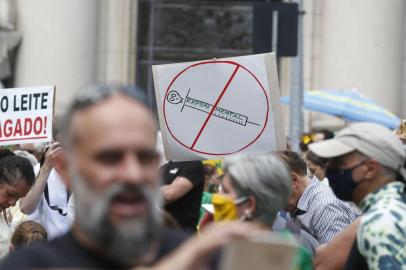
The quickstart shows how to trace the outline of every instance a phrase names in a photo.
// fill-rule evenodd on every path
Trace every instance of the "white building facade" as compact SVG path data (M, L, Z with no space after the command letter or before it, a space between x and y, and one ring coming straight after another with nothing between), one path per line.
M100 82L136 83L137 46L138 0L34 0L16 0L17 19L16 27L23 35L16 59L15 76L15 87L56 84L57 90L56 101L57 111L60 112L75 92L85 85ZM402 118L406 118L406 90L405 46L406 32L405 24L406 10L406 1L400 0L304 0L304 86L305 90L340 88L344 89L355 88ZM315 113L307 114L307 128L330 126L338 126L342 124ZM280 78L282 94L289 94L289 74L290 58L283 58L280 67Z

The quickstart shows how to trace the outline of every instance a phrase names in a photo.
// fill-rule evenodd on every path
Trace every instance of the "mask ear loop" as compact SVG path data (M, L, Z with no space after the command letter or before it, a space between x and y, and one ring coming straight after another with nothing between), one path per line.
M241 204L245 202L250 198L248 196L243 196L238 198L233 202L237 205Z
M244 213L239 220L240 221L247 221L252 220L252 213L247 210L245 210ZM239 205L247 201L248 201L249 197L248 196L245 196L238 198L234 201L235 203L235 205Z

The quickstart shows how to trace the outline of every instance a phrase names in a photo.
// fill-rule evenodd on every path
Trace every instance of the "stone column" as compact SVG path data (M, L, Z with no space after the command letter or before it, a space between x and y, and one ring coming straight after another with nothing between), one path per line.
M322 37L320 76L320 88L339 88L348 89L355 88L371 98L384 107L399 115L401 111L401 102L403 75L404 33L405 0L393 0L389 1L381 0L325 0L323 14L324 21Z
M99 61L98 80L102 82L111 83L134 84L135 80L137 49L136 44L137 24L137 13L138 1L134 0L101 0L100 18L99 51Z
M44 0L17 0L17 10L18 14L17 29L23 33L23 40L17 57L16 70L16 87L42 85L56 85L56 111L59 112L77 90L86 85L96 82L97 46L98 20L98 0L72 0L66 1Z

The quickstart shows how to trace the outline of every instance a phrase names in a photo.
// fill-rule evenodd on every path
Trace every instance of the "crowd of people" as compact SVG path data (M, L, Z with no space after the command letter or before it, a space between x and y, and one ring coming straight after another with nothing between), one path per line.
M113 85L88 86L72 101L63 117L57 119L53 133L55 141L46 145L28 144L0 150L0 269L165 269L169 270L204 269L231 269L233 265L255 260L252 269L267 269L279 264L281 269L313 269L323 270L346 269L406 269L406 167L405 135L371 123L353 123L335 134L325 130L313 136L307 135L301 143L301 154L288 149L258 154L239 154L227 157L222 161L169 161L163 164L157 148L157 124L144 95L136 88ZM287 268L282 263L285 257L277 255L263 258L267 252L238 252L230 247L243 249L246 244L251 248L281 250L290 259Z

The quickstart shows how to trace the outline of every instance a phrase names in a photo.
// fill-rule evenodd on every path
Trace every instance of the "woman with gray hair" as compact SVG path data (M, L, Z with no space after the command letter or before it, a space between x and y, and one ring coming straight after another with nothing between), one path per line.
M232 199L236 207L236 218L243 220L256 222L268 230L290 232L300 244L304 246L312 256L319 244L317 240L308 233L300 228L286 217L277 214L287 206L292 190L292 180L285 164L280 158L272 154L258 155L243 154L224 159L224 176L222 186L222 194L226 195Z
M292 190L290 175L282 160L271 154L265 155L240 155L224 159L224 177L222 187L222 193L227 195L233 198L237 206L237 216L243 220L254 220L271 227L277 215L278 211L282 209L286 206Z

